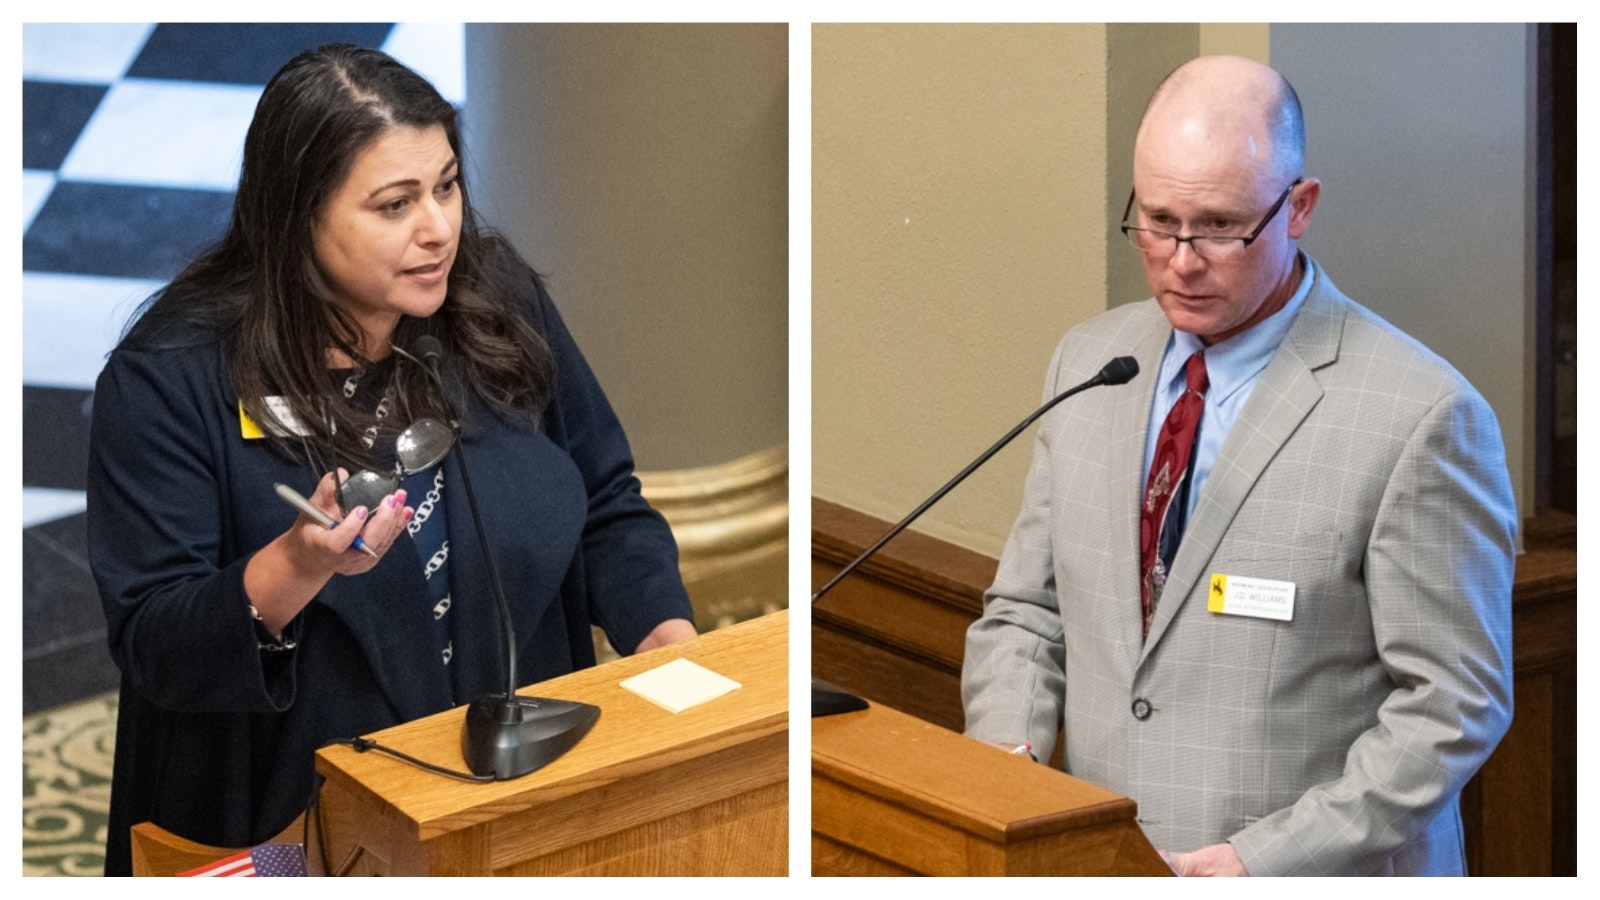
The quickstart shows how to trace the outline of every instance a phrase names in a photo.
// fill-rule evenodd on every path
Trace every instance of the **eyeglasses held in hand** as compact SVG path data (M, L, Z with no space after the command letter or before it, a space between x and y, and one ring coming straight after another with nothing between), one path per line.
M356 507L364 506L371 510L385 497L397 490L405 477L427 469L437 464L449 453L456 436L450 427L434 418L422 418L403 430L396 438L395 449L396 464L393 472L359 471L337 486L338 503L347 516Z

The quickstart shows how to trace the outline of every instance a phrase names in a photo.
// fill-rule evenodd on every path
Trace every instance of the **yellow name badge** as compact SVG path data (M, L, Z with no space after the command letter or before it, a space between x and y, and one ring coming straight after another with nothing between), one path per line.
M279 396L270 396L263 399L276 421L274 426L280 426L285 436L310 436L310 432L295 417L286 398ZM261 426L248 415L240 398L238 405L241 433L242 438L246 440L260 439L266 436Z
M238 403L238 409L242 439L249 440L260 439L265 436L259 426L246 412L241 399Z
M1289 582L1236 576L1214 573L1211 578L1207 609L1214 614L1236 615L1286 621L1292 621L1295 590L1295 583Z

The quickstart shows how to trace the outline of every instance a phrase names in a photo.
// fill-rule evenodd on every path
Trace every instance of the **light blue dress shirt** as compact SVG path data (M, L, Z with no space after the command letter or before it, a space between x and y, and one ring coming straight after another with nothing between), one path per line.
M1309 258L1301 253L1304 271L1299 288L1281 310L1246 331L1206 348L1198 336L1174 330L1161 360L1155 399L1152 406L1140 485L1146 484L1159 432L1168 412L1186 387L1185 364L1196 351L1204 349L1209 384L1194 454L1193 479L1188 489L1185 522L1192 516L1210 472L1228 434L1243 409L1257 381L1284 338L1298 310L1309 293L1317 270Z

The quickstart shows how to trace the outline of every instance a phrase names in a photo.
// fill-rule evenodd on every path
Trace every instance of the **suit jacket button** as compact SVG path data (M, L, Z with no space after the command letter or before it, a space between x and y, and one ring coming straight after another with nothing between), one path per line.
M1152 713L1153 709L1150 703L1145 698L1139 698L1133 701L1131 708L1133 714L1136 719L1142 721L1147 720Z

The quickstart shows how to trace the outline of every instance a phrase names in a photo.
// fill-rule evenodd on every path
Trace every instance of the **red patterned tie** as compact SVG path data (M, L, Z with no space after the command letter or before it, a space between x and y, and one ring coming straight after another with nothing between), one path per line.
M1162 425L1152 461L1141 511L1140 522L1142 633L1146 639L1177 542L1182 530L1183 502L1174 503L1174 497L1185 496L1193 446L1204 407L1204 396L1209 384L1202 350L1191 356L1185 366L1186 389L1174 404ZM1172 508L1172 521L1167 515Z

